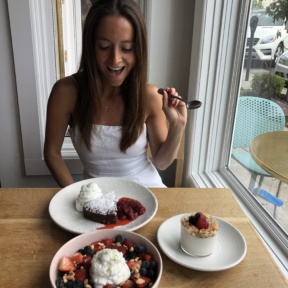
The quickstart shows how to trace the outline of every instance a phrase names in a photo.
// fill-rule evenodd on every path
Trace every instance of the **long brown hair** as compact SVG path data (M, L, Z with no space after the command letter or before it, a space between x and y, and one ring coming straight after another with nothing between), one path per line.
M121 151L124 152L133 144L134 144L142 131L145 119L146 99L145 87L147 82L148 59L147 36L144 18L138 6L134 0L95 0L87 15L84 26L82 44L82 55L79 69L76 76L78 84L78 94L77 103L75 111L75 125L78 125L80 131L83 139L88 148L92 148L90 142L93 119L93 115L100 113L100 107L96 104L101 102L100 98L102 85L96 61L95 52L95 31L100 19L110 15L119 15L126 18L132 24L134 31L134 43L136 59L135 66L125 80L121 87L121 92L123 96L125 106L124 117L124 121L122 129L122 138L120 144Z

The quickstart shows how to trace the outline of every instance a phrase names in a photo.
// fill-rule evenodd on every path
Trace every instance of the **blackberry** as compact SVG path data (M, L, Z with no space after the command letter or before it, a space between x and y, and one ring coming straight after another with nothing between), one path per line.
M84 283L83 282L79 280L76 280L72 282L73 284L72 288L84 288Z
M66 288L62 277L60 275L56 280L56 287L59 288Z
M197 221L196 217L192 216L190 216L189 219L189 224L194 225L195 226L197 222Z
M93 248L92 250L91 246L85 246L84 249L84 255L87 254L85 255L89 255L93 257L94 253Z
M149 263L149 267L155 271L156 271L157 267L158 266L156 261L152 261Z
M121 244L124 242L125 238L122 234L118 234L115 238L115 242L117 243L118 242Z
M136 257L136 255L135 251L128 251L127 256L128 259L135 259Z
M155 271L154 270L154 269L149 268L147 272L147 275L151 280L155 280L157 277L157 275Z
M70 280L66 282L65 285L66 288L73 288L73 283L75 282Z

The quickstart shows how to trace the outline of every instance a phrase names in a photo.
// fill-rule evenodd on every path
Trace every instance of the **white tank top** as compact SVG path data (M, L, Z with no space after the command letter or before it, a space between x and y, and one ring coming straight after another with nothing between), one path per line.
M135 144L128 148L125 153L121 152L120 147L120 142L122 135L122 126L93 125L91 135L91 150L90 152L82 139L79 129L77 127L74 129L70 128L69 130L73 144L83 165L84 169L83 174L84 178L113 177L123 178L134 181L146 187L166 187L163 183L161 178L157 170L147 156L147 147L148 143L147 138L146 124L145 123L143 131L137 140Z

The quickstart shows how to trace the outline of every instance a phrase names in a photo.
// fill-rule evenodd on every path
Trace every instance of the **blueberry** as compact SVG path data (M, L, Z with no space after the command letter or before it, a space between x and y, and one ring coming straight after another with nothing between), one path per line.
M141 267L139 271L140 275L145 276L147 276L147 269L142 267L142 269Z
M146 261L143 261L141 265L141 267L148 269L150 265L150 262Z
M198 220L200 217L202 213L201 212L197 212L195 215L196 220Z
M89 255L93 257L94 253L93 248L92 250L91 246L85 246L84 249L84 255Z
M85 255L84 249L79 249L77 252L82 253L80 254Z
M115 237L115 242L117 243L118 242L122 244L125 239L125 237L123 235L119 234Z
M149 267L155 271L156 271L157 267L158 266L156 261L151 261Z
M136 244L134 248L135 253L138 254L145 253L145 247L144 246L140 244Z

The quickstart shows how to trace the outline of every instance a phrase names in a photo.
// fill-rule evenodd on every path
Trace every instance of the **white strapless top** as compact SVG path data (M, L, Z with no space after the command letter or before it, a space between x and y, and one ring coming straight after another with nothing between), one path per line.
M142 133L134 144L126 150L126 153L121 152L120 147L120 140L122 136L122 126L116 126L94 125L92 129L91 138L91 151L89 151L81 137L79 129L77 127L74 129L70 128L69 130L72 142L79 156L84 168L83 174L84 178L112 177L123 178L134 181L146 187L166 187L163 183L158 171L147 156L147 147L148 143L147 138L147 131L146 124L144 124L144 128Z

